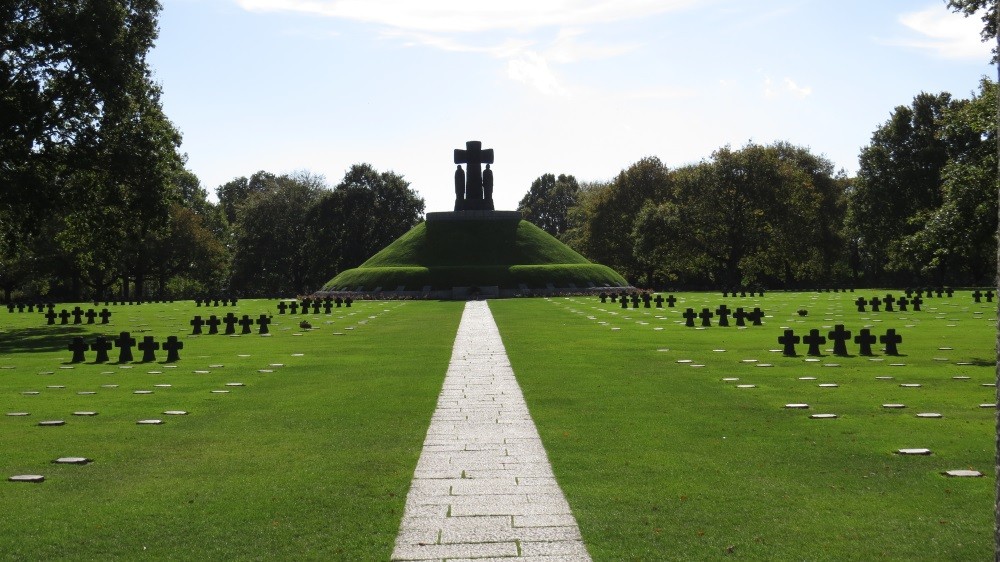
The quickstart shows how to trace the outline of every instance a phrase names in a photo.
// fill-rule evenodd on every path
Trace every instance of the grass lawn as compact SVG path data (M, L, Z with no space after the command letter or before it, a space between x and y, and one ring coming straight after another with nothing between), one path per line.
M974 304L968 293L925 300L922 312L859 313L851 302L862 293L773 293L761 298L729 298L704 293L679 295L678 308L624 310L594 298L491 301L491 306L513 366L560 483L576 515L586 543L595 560L713 559L731 555L749 559L910 560L972 560L992 558L994 411L978 405L995 402L994 371L995 303ZM903 336L899 357L887 357L875 346L876 357L832 357L829 342L820 361L806 361L806 346L798 345L799 358L782 357L777 339L785 326L804 336L812 327L825 332L842 323L855 334L866 325L878 336L893 327ZM768 316L763 326L696 329L683 327L683 308L717 307L724 302L731 308L760 306ZM987 477L963 479L943 477L941 471L964 468L980 469ZM893 453L900 448L930 448L932 456L904 457ZM809 410L786 410L787 403L808 403ZM837 413L837 419L809 419L815 413ZM905 410L885 410L883 403L905 403ZM941 419L916 418L923 411L943 414ZM810 312L804 319L794 313L802 307ZM902 383L920 383L920 388L904 388ZM887 292L864 291L867 298Z
M968 293L925 301L923 312L858 313L851 301L887 291L854 294L776 293L754 299L724 299L717 294L679 294L678 308L624 310L592 297L490 301L514 368L557 475L595 560L788 559L874 560L972 560L992 557L994 410L978 407L994 401L994 303L974 304ZM246 301L236 306L236 314L274 313L273 336L189 336L192 315L225 314L233 308L196 308L192 302L112 307L112 326L46 326L41 314L0 312L0 475L44 474L43 484L0 482L0 559L100 558L388 560L413 472L445 372L464 302L356 302L354 307L307 317L316 330L299 331L299 316L277 315L274 301ZM824 356L814 361L774 353L782 327L829 330L841 323L854 333L868 325L877 336L894 327L903 337L899 357L843 357ZM126 331L135 337L179 335L185 344L176 366L158 363L106 364L67 364L71 336ZM765 326L696 329L683 327L683 308L718 307L761 306ZM981 470L985 478L951 479L939 473L960 467ZM95 462L85 466L51 464L60 456L87 456ZM902 457L895 449L929 447L931 456ZM164 426L138 426L136 420L162 418ZM37 427L38 421L64 419L63 427ZM809 403L809 410L785 410L785 403ZM808 419L814 413L837 413L838 419ZM941 419L916 418L919 412L941 412ZM100 412L96 417L72 416L81 409ZM908 406L900 411L881 407L893 401ZM169 409L187 410L187 416L162 415ZM2 416L22 410L28 417Z
M131 331L134 338L189 334L192 315L225 314L234 308L196 308L192 302L112 307L111 326L46 326L41 314L0 312L0 476L43 474L44 484L0 482L0 559L98 559L147 557L157 559L315 559L386 560L391 552L409 484L447 367L463 303L359 302L328 315L307 315L315 330L299 331L300 316L277 315L274 301L246 301L235 307L236 314L274 313L273 337L186 336L176 367L161 363L93 364L94 352L87 352L87 362L66 370L71 353L65 350L72 336ZM94 462L85 466L50 464L53 459L67 456L90 457ZM66 420L63 427L37 427L39 420ZM138 426L137 419L164 419L162 426ZM162 415L173 408L190 412L185 416ZM95 417L73 416L80 410L98 411ZM30 412L28 417L4 416L15 411ZM154 394L136 395L134 390L152 390Z

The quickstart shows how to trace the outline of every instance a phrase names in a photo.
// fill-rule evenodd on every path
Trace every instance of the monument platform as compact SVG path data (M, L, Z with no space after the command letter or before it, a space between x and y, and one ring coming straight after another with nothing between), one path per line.
M465 211L442 212L431 212L426 214L426 223L443 222L472 221L519 221L523 218L519 211L472 210L463 210Z

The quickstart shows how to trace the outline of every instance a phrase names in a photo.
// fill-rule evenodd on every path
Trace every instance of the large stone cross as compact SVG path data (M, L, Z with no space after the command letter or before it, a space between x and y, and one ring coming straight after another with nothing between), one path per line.
M457 201L456 210L473 210L492 209L492 198L490 194L488 203L484 198L482 164L492 164L494 160L494 153L492 148L483 150L481 141L467 141L465 149L454 149L454 163L458 165L466 164L465 192L464 205L458 205L463 201ZM460 195L456 189L456 196Z

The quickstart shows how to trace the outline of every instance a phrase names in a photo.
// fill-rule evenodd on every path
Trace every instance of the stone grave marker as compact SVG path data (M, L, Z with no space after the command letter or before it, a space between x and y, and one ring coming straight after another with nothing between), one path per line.
M899 308L899 312L906 312L908 311L907 307L911 301L906 297L900 297L896 302Z
M818 329L811 329L808 336L802 337L802 342L809 345L807 354L811 356L820 356L821 352L819 346L826 343L826 338L822 337Z
M107 308L104 308L100 314L99 315L99 316L102 320L101 324L108 324L110 318L112 314Z
M893 304L897 301L891 294L887 294L883 300L884 310L886 312L894 312Z
M42 483L45 479L44 475L24 474L26 475L15 475L8 477L8 481L14 482L35 483Z
M917 312L921 311L921 307L923 300L919 294L911 299L910 303L913 307L913 311L917 311Z
M759 307L755 307L752 312L748 313L747 318L752 321L752 325L757 326L762 326L762 319L764 316L764 314Z
M92 309L88 309L84 315L87 319L87 324L94 324L95 322L95 318L97 317L97 313Z
M707 308L703 308L701 312L697 315L701 320L701 326L706 327L711 327L711 319L715 315Z
M840 324L836 324L833 331L828 332L828 339L834 342L833 353L836 356L847 356L848 354L846 346L846 342L850 340L851 336L851 332L844 329L844 325Z
M657 294L656 298L654 300L657 309L658 308L663 308L663 305L664 299L661 294Z
M714 311L718 317L718 325L721 327L728 327L729 323L728 318L732 312L726 305L724 302L721 306Z
M974 300L974 302L979 303L981 302L982 294L977 288L972 294L972 296Z
M288 306L290 313L290 314L294 315L298 313L298 308L299 306L297 301L292 301Z
M875 295L869 302L872 312L879 312L880 310L881 300Z
M97 336L94 342L91 344L90 349L96 353L95 363L104 363L110 361L108 351L113 347L112 342L103 336Z
M897 356L899 355L897 345L902 342L902 337L896 333L894 329L888 329L885 335L879 337L879 342L885 345L885 351L886 355Z
M50 325L54 325L55 323L55 319L59 316L53 311L48 311L45 315L46 320L47 318L47 324Z
M797 355L794 345L799 343L801 339L800 336L794 335L794 331L790 329L786 329L783 336L778 337L778 343L784 345L782 352L785 356L793 357Z
M208 334L211 335L218 334L218 328L221 323L220 319L215 315L210 315L208 319L205 323L209 328Z
M872 356L873 354L871 346L877 341L877 337L871 334L869 329L864 328L859 331L859 335L854 337L854 342L860 346L859 355L864 356Z
M693 308L687 308L683 315L682 315L685 319L685 327L694 327L694 319L699 316L694 312Z
M71 315L67 310L63 309L62 309L58 316L59 316L60 320L61 320L60 324L63 325L67 325L69 319Z
M286 313L285 312L288 307L288 306L284 301L280 301L277 305L278 313L282 315Z
M156 362L155 351L160 349L160 344L156 342L153 336L144 336L142 342L137 345L137 348L143 352L142 362Z
M88 345L84 341L82 337L74 337L68 347L68 350L73 352L73 354L70 363L77 363L84 362L85 360L84 352L88 349Z
M167 353L166 362L171 363L179 360L179 350L183 349L184 345L178 340L177 336L172 335L167 337L167 341L162 344L162 349L168 352Z
M255 321L248 316L250 315L243 315L239 322L241 328L241 334L252 334L252 327Z
M742 307L737 307L736 311L733 313L733 317L736 322L736 327L743 327L746 325L745 322L749 315L746 313Z
M268 326L271 322L271 319L265 314L261 314L256 321L259 327L259 334L264 335L269 334Z
M226 325L225 331L225 335L231 335L235 334L235 325L238 321L237 317L233 313L229 312L221 321Z
M196 315L189 323L192 327L192 335L198 335L202 334L202 326L205 324L200 315Z

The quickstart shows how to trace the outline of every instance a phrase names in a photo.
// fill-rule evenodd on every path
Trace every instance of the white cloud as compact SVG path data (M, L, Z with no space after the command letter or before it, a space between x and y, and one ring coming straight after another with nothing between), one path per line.
M989 57L991 46L983 43L980 37L982 23L978 15L968 17L952 12L943 6L925 8L921 11L904 14L899 17L899 22L922 37L915 39L902 39L889 41L890 44L926 50L938 57L949 59L981 59Z
M494 2L472 2L464 0L235 0L238 5L247 10L265 12L297 12L384 25L399 29L428 32L480 32L492 30L527 30L545 27L570 27L639 18L679 9L696 4L696 0L506 0Z
M800 98L804 98L808 96L812 93L811 87L806 86L804 87L800 86L790 79L786 77L783 82L787 91L788 91L793 95Z
M561 83L549 66L545 58L538 54L527 50L519 56L508 61L507 66L507 74L512 80L526 84L547 95L558 96L564 96L568 94L567 90Z
M803 99L812 94L812 88L807 86L799 86L792 78L785 77L779 87L770 77L765 77L763 83L763 96L768 99L775 99L789 95L796 98Z

